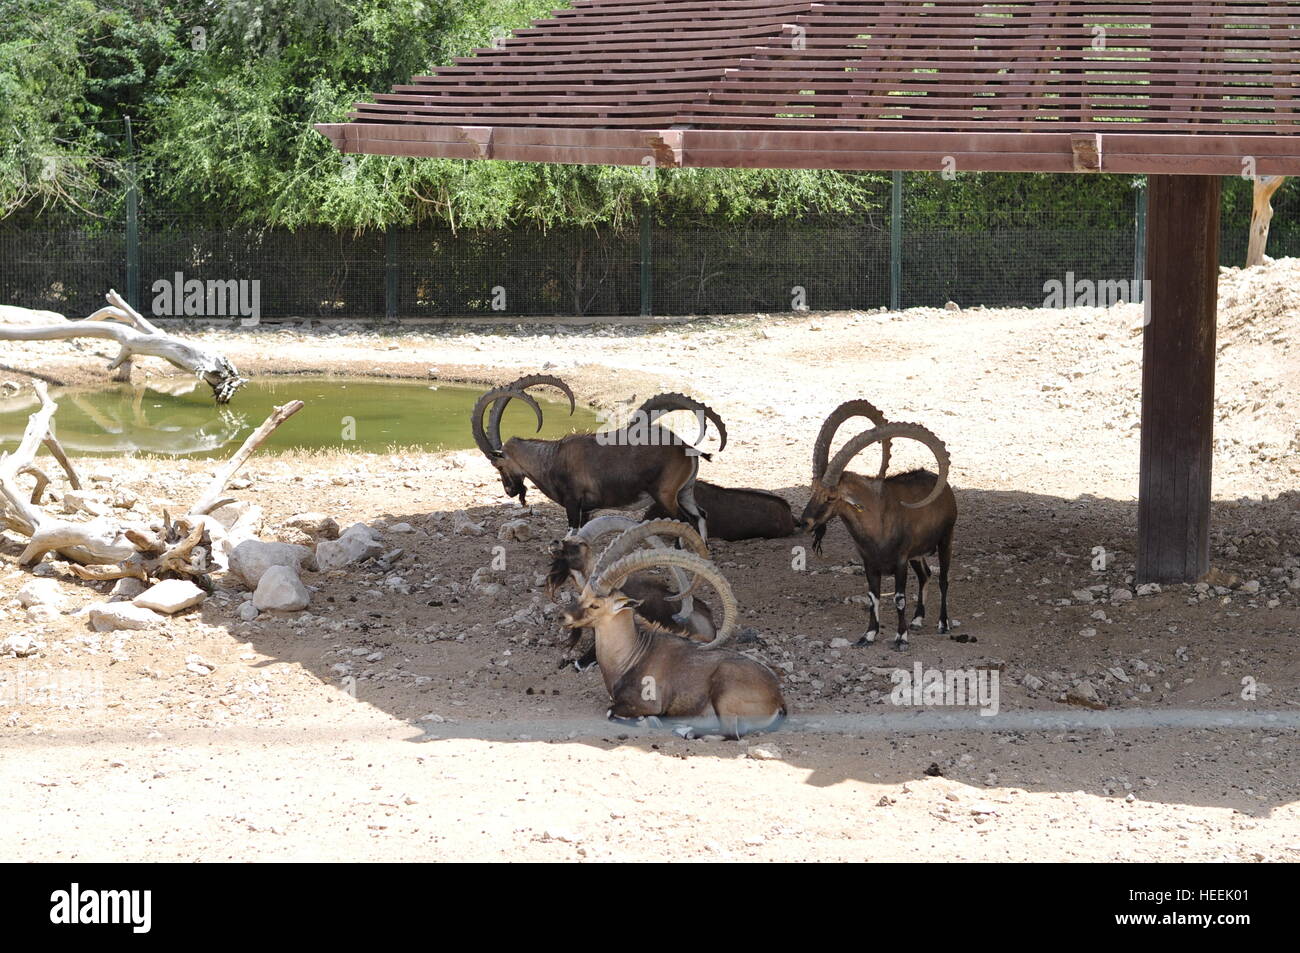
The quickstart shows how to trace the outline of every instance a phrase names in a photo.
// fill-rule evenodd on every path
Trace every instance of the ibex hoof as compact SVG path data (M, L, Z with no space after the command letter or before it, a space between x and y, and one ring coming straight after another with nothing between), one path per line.
M938 627L938 634L948 634L950 631L950 627L948 623L941 621Z
M694 732L692 727L688 725L682 725L674 728L673 733L679 737L686 740L693 740L695 737Z
M910 627L914 629L919 629L923 627L925 621L924 616L915 616L910 623Z
M877 632L871 631L862 636L854 645L856 647L861 647L871 645L875 643Z
M904 635L901 635L895 639L893 644L893 648L898 651L906 651L909 647L909 643L907 639Z

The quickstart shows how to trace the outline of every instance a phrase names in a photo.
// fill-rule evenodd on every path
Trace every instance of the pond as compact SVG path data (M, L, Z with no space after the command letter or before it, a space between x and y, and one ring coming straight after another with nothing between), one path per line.
M439 385L426 382L341 378L268 377L251 380L225 408L214 405L209 387L197 381L169 379L148 384L111 384L93 388L54 388L50 393L60 406L55 418L55 431L71 456L135 454L205 457L227 457L269 414L273 407L299 398L306 407L279 428L262 447L270 451L296 448L383 452L395 447L435 451L474 448L468 417L483 388ZM597 429L597 416L581 406L570 418L567 403L542 400L545 389L534 392L546 415L541 437L557 438L575 430ZM0 398L0 445L17 443L38 400L28 391ZM503 419L502 436L534 435L535 419L527 406L515 400Z

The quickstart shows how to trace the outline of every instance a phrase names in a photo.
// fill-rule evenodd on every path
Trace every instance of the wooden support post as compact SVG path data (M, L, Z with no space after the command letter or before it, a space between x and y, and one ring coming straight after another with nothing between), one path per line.
M1142 415L1137 568L1137 582L1189 582L1199 579L1209 568L1209 527L1213 440L1214 385L1221 178L1215 176L1156 175L1149 178L1147 256L1148 287L1142 380Z

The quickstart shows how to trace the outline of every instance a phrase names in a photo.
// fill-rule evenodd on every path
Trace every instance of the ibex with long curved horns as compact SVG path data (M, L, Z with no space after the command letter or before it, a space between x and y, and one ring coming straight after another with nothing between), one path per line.
M595 518L561 540L554 541L549 548L552 561L547 580L548 593L553 599L560 589L571 582L580 593L597 568L596 543L611 532L623 534L599 557L607 564L633 551L645 542L665 549L664 537L677 538L688 549L707 559L710 553L702 538L685 523L663 520L640 523L627 516L608 515ZM638 603L636 611L639 616L669 631L696 641L709 642L716 636L716 628L711 610L707 604L688 595L675 595L669 585L656 577L642 573L628 578L623 585L623 592ZM595 642L583 645L584 629L575 629L565 651L561 668L572 660L580 672L596 662ZM677 593L688 593L690 587L685 573L679 569L672 569Z
M618 557L621 536L602 554L575 607L563 620L567 628L594 628L597 659L612 705L606 715L613 720L666 719L682 722L691 728L738 738L749 732L773 728L786 716L787 708L776 676L766 666L737 652L720 648L734 636L739 624L739 609L731 586L714 564L693 552L671 549L640 549ZM636 618L637 603L623 588L633 575L655 568L681 569L706 581L717 591L723 614L722 625L713 641L701 646Z
M529 387L546 385L559 389L569 400L571 414L576 405L572 391L559 377L534 374L483 394L476 403L470 419L476 444L499 472L506 494L525 502L527 478L549 499L564 507L571 528L580 528L597 509L630 507L647 500L660 504L673 518L687 517L696 523L701 535L706 536L705 514L697 505L692 494L701 454L674 433L655 424L658 417L674 410L688 410L699 416L702 437L706 419L718 428L721 449L726 447L726 427L713 409L681 394L662 394L645 401L634 415L632 423L620 430L569 435L558 441L516 438L501 442L500 421L510 400L518 398L533 408L539 432L544 419L539 404L526 392ZM490 424L484 429L483 413L491 406Z
M880 630L879 610L882 573L893 572L898 623L895 648L907 647L906 594L907 572L910 564L919 582L918 600L911 626L918 627L925 621L925 588L932 574L926 556L938 554L940 596L939 633L950 631L947 600L953 535L957 516L956 498L947 482L950 459L945 446L932 432L916 424L888 423L869 403L856 401L840 406L828 419L814 449L812 493L802 515L803 528L814 531L814 544L819 552L827 521L838 516L852 535L866 571L870 600L868 630L857 645L873 644ZM885 477L891 440L904 438L919 441L933 452L940 468L937 475L921 469ZM828 460L830 442L839 423L861 413L878 425L848 441L833 458ZM881 473L872 479L844 470L855 456L877 442L883 446ZM876 415L866 413L863 404Z

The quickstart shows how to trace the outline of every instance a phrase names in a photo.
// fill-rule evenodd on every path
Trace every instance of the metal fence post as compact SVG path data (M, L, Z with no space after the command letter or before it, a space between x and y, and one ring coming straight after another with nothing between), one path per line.
M1139 301L1144 300L1143 292L1146 267L1146 244L1148 192L1145 181L1141 185L1134 187L1137 193L1135 205L1135 238L1134 271L1133 278L1140 297Z
M893 175L891 199L890 258L890 309L897 311L901 306L902 252L903 172L894 170Z
M391 321L395 321L398 316L398 298L399 278L397 254L397 234L395 226L390 226L386 229L385 238L385 273L386 283L385 292L386 318Z
M652 223L653 216L650 204L646 204L642 210L640 225L640 313L642 317L653 317L653 289Z
M140 288L141 260L138 223L138 192L132 128L129 116L124 116L127 153L126 230L126 278L125 299L134 308L141 311Z

